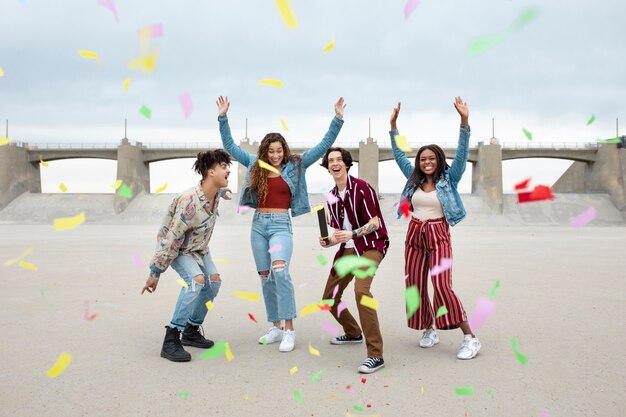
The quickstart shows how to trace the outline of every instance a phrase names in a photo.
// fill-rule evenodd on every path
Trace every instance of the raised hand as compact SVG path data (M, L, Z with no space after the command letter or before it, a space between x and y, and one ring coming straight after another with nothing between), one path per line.
M230 104L227 96L225 97L220 96L216 102L217 108L218 106L218 111L220 116L224 116L227 114L229 107Z
M398 103L397 107L395 107L390 117L390 122L391 130L397 130L397 126L396 123L399 113L401 106L401 102L398 102Z
M344 104L344 100L341 96L335 105L335 113L337 118L342 119L343 119L344 111L346 104Z
M469 109L468 111L467 103L462 100L460 96L456 96L454 106L461 117L461 124L464 125L468 125Z

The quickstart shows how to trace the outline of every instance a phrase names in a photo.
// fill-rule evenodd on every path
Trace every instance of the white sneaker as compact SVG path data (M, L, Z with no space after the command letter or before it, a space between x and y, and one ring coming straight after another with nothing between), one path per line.
M259 339L259 344L269 344L281 341L283 340L283 336L284 332L279 328L274 326L268 330L267 334L266 334Z
M293 330L285 330L284 333L282 340L279 347L279 351L282 352L289 352L295 349L295 331Z
M435 330L432 328L428 328L430 329L425 330L419 343L420 347L425 348L429 348L434 346L439 343L439 339L437 335Z
M470 335L465 335L462 343L457 354L457 358L464 360L473 359L478 353L481 347L481 343L477 338Z

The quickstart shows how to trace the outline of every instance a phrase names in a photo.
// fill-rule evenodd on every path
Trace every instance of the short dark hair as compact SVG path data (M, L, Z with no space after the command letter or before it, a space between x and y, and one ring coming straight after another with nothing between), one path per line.
M205 179L209 169L213 169L217 165L224 163L231 166L231 157L225 150L220 148L212 151L201 152L197 154L197 159L194 164L192 168Z
M340 147L330 147L326 152L324 156L320 165L326 169L328 169L328 157L331 152L340 152L342 159L345 164L348 172L353 163L353 159L350 153L347 149Z

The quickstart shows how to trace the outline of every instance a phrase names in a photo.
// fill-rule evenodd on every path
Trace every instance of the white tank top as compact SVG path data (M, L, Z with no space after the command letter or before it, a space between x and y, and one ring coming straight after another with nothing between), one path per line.
M421 221L424 221L444 217L442 206L438 198L435 190L431 192L425 192L420 188L418 187L412 197L412 203L414 211L411 215Z

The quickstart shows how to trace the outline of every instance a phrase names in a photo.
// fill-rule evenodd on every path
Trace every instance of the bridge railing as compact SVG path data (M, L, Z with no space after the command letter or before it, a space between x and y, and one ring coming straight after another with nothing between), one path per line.
M28 148L32 150L37 150L41 149L46 150L52 150L83 149L117 149L120 144L112 143L69 143L28 143Z

